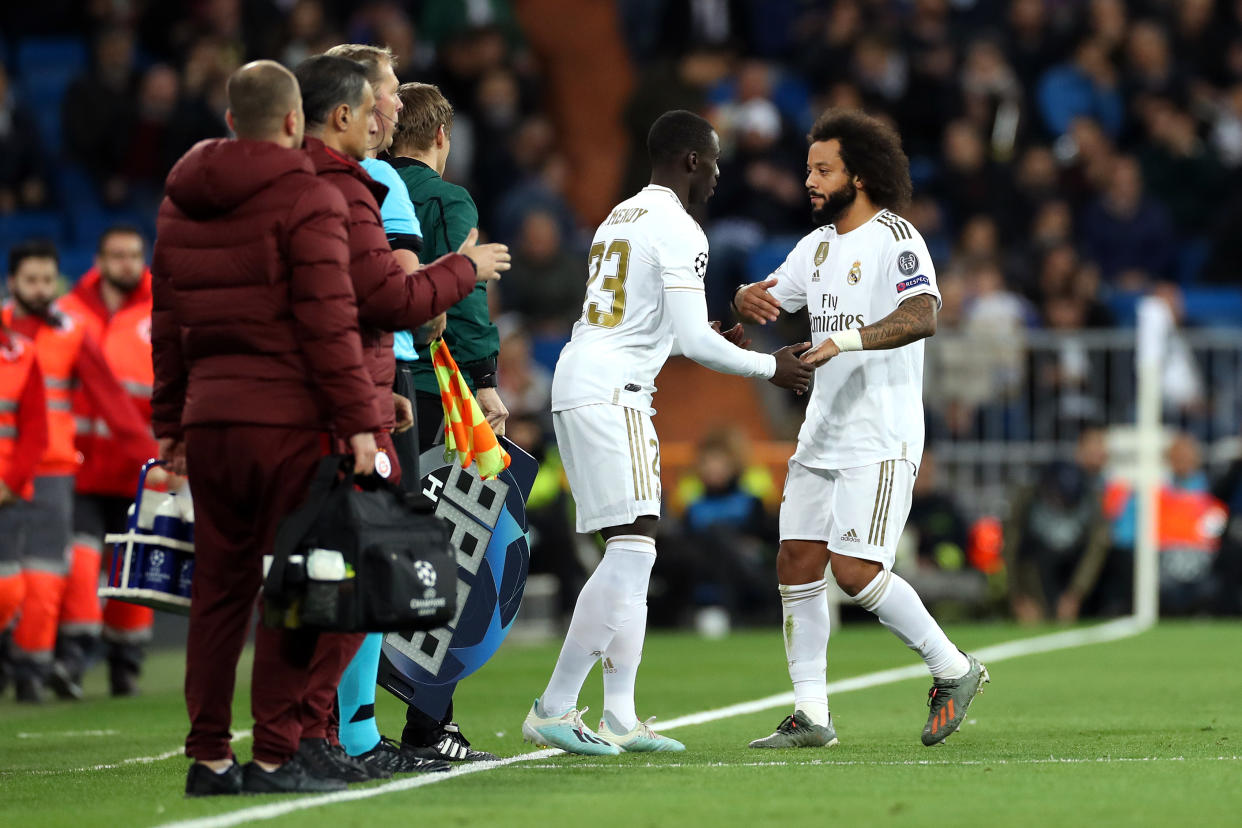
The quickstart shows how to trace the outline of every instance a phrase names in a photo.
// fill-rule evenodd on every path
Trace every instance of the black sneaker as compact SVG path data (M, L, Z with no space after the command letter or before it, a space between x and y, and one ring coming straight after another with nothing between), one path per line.
M371 750L357 757L365 764L384 769L392 775L416 773L443 772L451 769L450 763L440 759L421 758L405 751L393 740L381 736L380 742Z
M428 742L422 745L413 745L405 742L401 744L402 751L418 758L427 759L438 759L457 762L496 761L500 757L487 752L472 749L468 740L464 736L455 722L448 722L437 733L433 733Z
M371 769L358 759L350 756L338 745L333 744L325 738L301 739L296 757L302 761L313 775L328 779L339 779L349 783L369 781L378 778L389 778L391 774L380 776L373 775Z
M48 699L43 680L37 677L29 676L19 676L15 680L16 701L20 703L33 704L42 704Z
M0 697L7 691L9 684L14 680L14 670L11 662L10 649L10 644L11 634L8 630L0 631Z
M297 756L272 771L265 771L253 762L247 763L242 769L243 776L242 789L244 793L322 793L343 791L347 789L346 783L338 778L323 778L312 774Z
M187 773L185 793L187 797L195 797L219 795L235 795L243 793L243 774L241 766L235 761L224 773L217 773L206 765L196 761L191 764Z
M51 672L48 677L47 685L61 700L81 700L84 696L80 675L75 676L67 665L58 661L52 664Z
M110 690L112 697L136 696L140 692L138 682L146 652L141 644L122 644L114 642L109 647L108 657Z
M59 634L56 642L55 657L47 683L49 688L59 697L66 700L80 700L83 696L82 686L84 673L88 667L95 659L99 641L98 636L90 633L78 633L76 634Z

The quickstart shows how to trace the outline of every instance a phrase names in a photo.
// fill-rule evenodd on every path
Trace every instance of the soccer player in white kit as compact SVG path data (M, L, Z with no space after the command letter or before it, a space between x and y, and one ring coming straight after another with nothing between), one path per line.
M908 202L911 191L908 162L896 133L883 123L854 111L828 110L811 129L806 181L817 229L802 239L768 280L738 288L733 305L742 318L766 323L782 311L808 310L814 347L801 358L817 367L814 386L789 470L780 512L780 546L777 565L788 667L795 691L795 709L770 736L750 742L756 748L832 746L837 743L827 700L826 665L829 625L825 570L829 566L838 585L924 659L933 677L923 744L939 744L957 730L988 674L984 666L958 649L946 636L907 581L892 572L896 547L911 507L912 487L924 446L923 384L924 338L934 334L940 298L929 252L918 231L893 211Z
M718 179L719 138L706 120L686 110L667 112L654 122L647 138L652 170L651 184L615 208L597 230L588 257L588 281L583 313L559 359L553 379L552 408L556 437L577 509L578 532L601 532L607 544L602 561L582 589L551 680L526 717L522 733L528 741L582 754L684 750L682 743L656 733L635 714L634 688L645 632L648 579L656 554L654 538L660 511L659 443L650 418L655 377L673 350L722 373L765 378L783 388L806 391L813 369L797 357L810 343L789 346L769 355L741 349L741 326L721 336L708 321L703 282L709 257L707 237L685 207L707 201ZM604 659L604 711L598 734L583 724L576 698L594 663Z

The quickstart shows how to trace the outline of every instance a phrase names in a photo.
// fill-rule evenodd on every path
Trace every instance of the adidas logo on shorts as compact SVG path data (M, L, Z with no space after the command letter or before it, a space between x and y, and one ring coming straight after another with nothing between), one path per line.
M841 536L840 541L845 542L860 542L860 538L856 533L854 529L851 529Z

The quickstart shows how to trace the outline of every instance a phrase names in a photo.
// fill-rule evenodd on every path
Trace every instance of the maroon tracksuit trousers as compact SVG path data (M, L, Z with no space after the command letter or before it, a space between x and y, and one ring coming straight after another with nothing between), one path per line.
M188 471L194 489L196 559L188 638L185 692L191 727L186 742L186 755L204 761L230 757L231 715L236 669L261 589L263 555L271 553L279 522L302 503L319 461L331 445L326 435L315 431L261 426L190 427L185 430ZM251 704L254 726L254 759L281 765L295 753L300 739L324 736L332 714L332 698L308 690L335 686L364 638L359 634L321 634L273 629L260 624L256 629Z

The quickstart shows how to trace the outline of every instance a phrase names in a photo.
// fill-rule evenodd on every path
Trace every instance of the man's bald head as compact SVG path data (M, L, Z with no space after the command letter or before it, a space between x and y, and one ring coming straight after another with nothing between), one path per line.
M304 125L302 114L301 94L295 75L283 66L273 60L258 60L246 64L235 71L227 82L228 122L238 138L271 141L295 147L301 145Z

